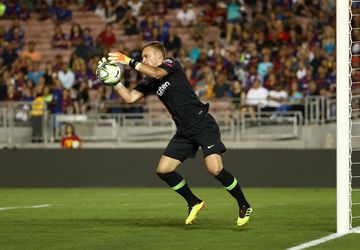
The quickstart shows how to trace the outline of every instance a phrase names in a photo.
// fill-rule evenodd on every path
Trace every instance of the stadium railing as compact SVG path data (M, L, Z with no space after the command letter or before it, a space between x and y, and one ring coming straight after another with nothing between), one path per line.
M176 129L170 115L162 110L150 110L144 107L144 112L136 113L99 113L91 112L85 115L53 114L48 114L46 110L43 119L43 144L56 144L62 137L65 122L70 122L74 124L78 135L85 141L94 142L112 142L115 146L119 143L124 142L157 141L166 141L173 135ZM219 105L220 109L210 110L218 122L221 130L223 140L236 142L246 140L276 140L301 138L302 125L316 124L320 125L325 123L334 121L336 116L335 109L336 101L335 96L329 97L305 97L304 113L298 111L276 112L258 112L255 117L248 113L242 113L238 111L225 110L225 102ZM0 145L9 146L15 145L20 147L26 144L30 144L33 138L31 137L32 131L30 117L31 102L0 102ZM114 106L116 110L124 110L120 103L118 109Z

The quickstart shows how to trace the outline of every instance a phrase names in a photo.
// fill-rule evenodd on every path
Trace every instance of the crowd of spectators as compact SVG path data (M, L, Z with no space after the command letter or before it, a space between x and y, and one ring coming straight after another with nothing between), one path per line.
M179 59L190 81L198 96L205 101L228 98L234 109L246 112L254 112L259 105L268 110L300 110L306 96L332 96L335 92L335 0L229 0L225 1L203 0L129 0L108 0L102 1L92 0L60 1L55 0L19 1L5 0L0 5L0 15L2 19L12 19L12 26L6 30L0 23L0 101L31 101L39 91L52 98L45 98L52 113L85 113L95 109L99 112L112 112L104 103L111 101L118 101L119 97L111 89L101 86L95 76L97 61L111 49L121 50L133 58L139 56L141 45L145 42L155 39L163 42L168 51L168 56ZM36 51L36 42L24 40L26 29L22 22L31 18L41 21L52 19L54 24L54 31L50 44L60 53L51 61L42 61L41 51ZM103 32L93 35L90 27L84 27L72 20L73 10L90 11L101 18L104 28ZM140 81L142 76L131 70L123 68L124 82L127 86L132 86ZM128 34L135 38L135 48L129 49L122 46ZM64 61L61 50L74 50L69 61ZM69 34L64 33L62 29L63 23L71 23L71 30ZM123 29L125 37L116 37L113 29ZM219 35L215 37L209 30L210 26L219 28Z

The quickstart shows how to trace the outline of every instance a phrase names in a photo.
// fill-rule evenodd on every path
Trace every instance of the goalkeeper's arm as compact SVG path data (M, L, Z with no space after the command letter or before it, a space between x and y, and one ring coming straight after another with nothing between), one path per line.
M158 67L154 67L143 63L135 59L129 57L121 53L117 52L111 52L113 53L109 53L109 57L108 58L111 62L125 64L123 65L128 65L143 74L147 76L152 78L159 79L167 75L167 71L163 69Z
M144 94L137 91L133 89L134 90L130 90L125 87L120 81L118 84L114 86L114 88L122 99L123 99L125 103L131 103L135 102L144 96Z
M114 87L114 88L116 91L124 101L126 103L131 103L135 102L144 96L144 94L133 89L134 90L130 90L125 87L121 82L118 82ZM101 67L104 63L108 63L107 62L106 58L102 58L98 63L98 67Z

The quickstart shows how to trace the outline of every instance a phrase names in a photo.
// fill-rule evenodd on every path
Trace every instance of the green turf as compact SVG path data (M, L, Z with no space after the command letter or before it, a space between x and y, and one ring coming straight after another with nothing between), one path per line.
M33 209L25 208L0 211L0 250L15 249L27 250L52 249L205 249L283 249L331 234L336 231L335 208L335 189L245 189L246 195L255 209L248 225L243 228L236 228L237 209L236 204L222 188L194 188L195 192L206 201L206 209L200 214L196 223L190 226L183 225L187 210L185 203L171 188L156 189L105 188L101 189L0 189L0 207L26 206L52 203L52 207ZM352 242L360 242L360 234L347 239ZM340 245L344 242L340 239L333 242Z

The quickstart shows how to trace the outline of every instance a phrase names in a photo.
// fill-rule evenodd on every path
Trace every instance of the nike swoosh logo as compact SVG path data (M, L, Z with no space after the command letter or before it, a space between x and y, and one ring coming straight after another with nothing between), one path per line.
M211 145L206 147L208 148L209 149L215 146L215 144Z

